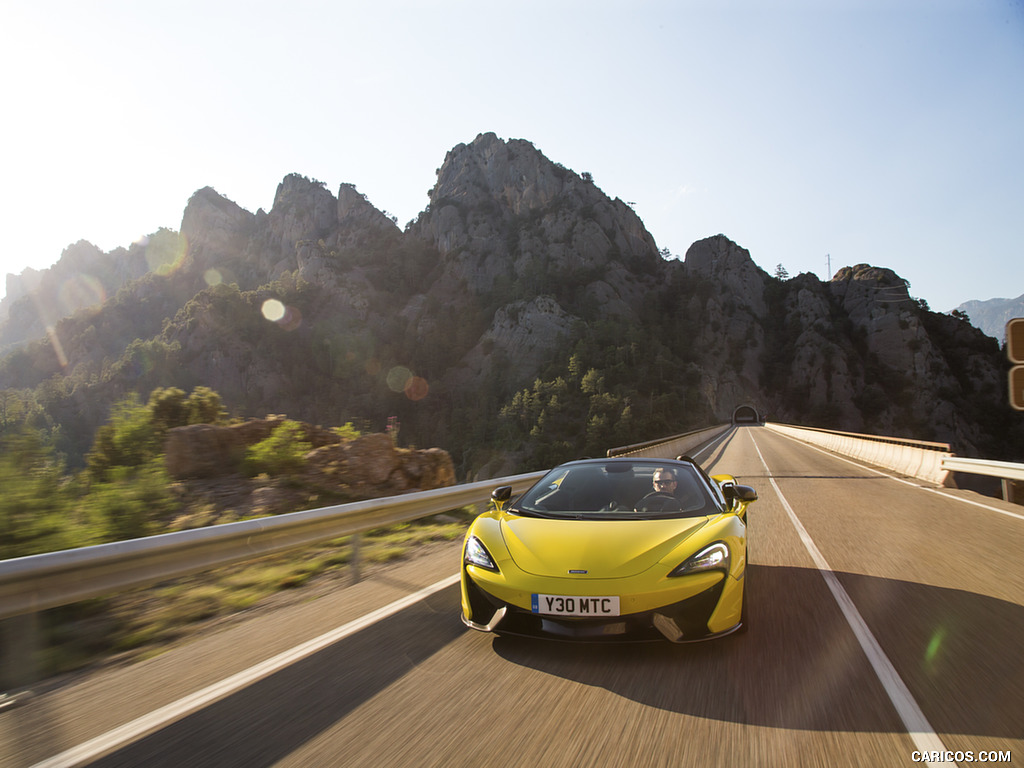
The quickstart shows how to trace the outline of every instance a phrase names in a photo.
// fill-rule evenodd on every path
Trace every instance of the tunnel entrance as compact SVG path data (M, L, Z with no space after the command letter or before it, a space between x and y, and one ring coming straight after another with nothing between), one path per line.
M761 418L755 408L750 405L740 405L734 411L732 421L733 425L740 424L756 424L761 422Z

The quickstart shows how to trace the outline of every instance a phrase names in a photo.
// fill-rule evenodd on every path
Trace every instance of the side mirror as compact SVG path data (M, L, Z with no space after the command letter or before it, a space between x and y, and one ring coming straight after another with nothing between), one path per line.
M512 486L501 486L492 491L491 496L491 500L494 502L497 509L502 509L505 504L508 503L512 496Z
M722 486L722 491L728 501L737 500L741 502L749 503L757 500L758 496L756 490L749 486L728 483Z
M741 485L731 482L725 482L721 487L723 493L732 511L736 512L741 519L746 523L746 508L750 502L756 501L758 497L755 489L749 486Z

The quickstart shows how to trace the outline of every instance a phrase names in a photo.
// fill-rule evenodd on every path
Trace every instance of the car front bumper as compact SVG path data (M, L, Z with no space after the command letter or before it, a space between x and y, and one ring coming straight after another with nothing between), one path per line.
M738 630L743 585L727 574L709 586L682 599L653 608L612 617L592 618L561 617L535 613L498 597L476 582L465 568L463 574L463 622L469 627L478 631L556 639L598 642L619 641L669 640L676 643L696 642L723 636Z

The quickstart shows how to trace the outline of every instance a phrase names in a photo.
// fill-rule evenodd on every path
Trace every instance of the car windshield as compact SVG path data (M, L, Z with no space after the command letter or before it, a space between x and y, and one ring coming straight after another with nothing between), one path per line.
M556 468L526 493L514 506L513 510L522 514L548 517L588 519L645 519L704 516L720 512L698 471L688 464L649 461L614 462L570 464Z

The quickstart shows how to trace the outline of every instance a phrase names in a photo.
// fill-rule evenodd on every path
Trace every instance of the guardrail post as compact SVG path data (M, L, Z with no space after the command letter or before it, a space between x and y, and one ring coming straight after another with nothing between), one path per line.
M30 686L38 681L37 651L39 646L39 623L38 614L33 612L16 616L0 621L0 691L8 691L7 697L0 694L0 703L17 696Z
M361 533L356 533L351 536L351 547L352 549L350 563L352 570L352 583L359 583L361 580Z
M1017 480L1006 478L1001 479L1002 484L1003 500L1011 503L1024 504L1024 482Z

